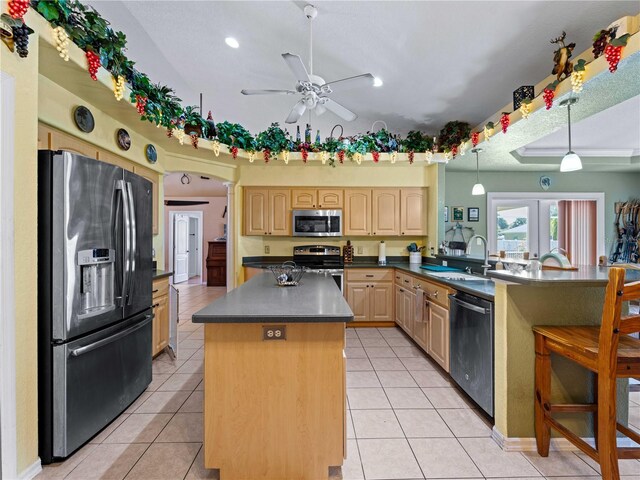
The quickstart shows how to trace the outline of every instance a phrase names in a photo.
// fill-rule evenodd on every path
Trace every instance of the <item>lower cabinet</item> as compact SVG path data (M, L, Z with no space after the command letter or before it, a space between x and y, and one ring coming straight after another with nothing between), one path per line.
M169 314L168 277L153 281L153 312L154 316L152 326L152 355L155 356L163 351L169 342Z
M416 277L396 270L395 277L395 322L399 326L445 370L449 371L449 323L448 296L452 291L445 286L427 281L422 277ZM418 287L425 292L424 297L420 299L421 305L417 304L416 291Z
M394 322L394 305L392 277L393 273L391 269L355 269L346 271L345 292L345 297L354 315L354 320L349 326L377 325Z

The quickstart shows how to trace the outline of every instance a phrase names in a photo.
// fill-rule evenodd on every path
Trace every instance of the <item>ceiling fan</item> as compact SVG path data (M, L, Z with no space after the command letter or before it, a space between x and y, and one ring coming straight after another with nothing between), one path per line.
M312 36L312 23L318 12L314 6L309 4L304 7L304 12L309 21L309 35L310 39L309 54L309 72L306 68L300 56L289 53L283 53L282 56L297 80L295 90L279 90L275 89L255 90L244 89L240 92L245 95L301 95L302 97L293 107L285 121L287 123L296 123L306 110L313 110L319 115L323 114L327 109L347 121L352 121L358 118L356 114L330 98L329 95L334 92L351 88L357 88L374 85L374 76L368 73L326 83L324 79L317 75L313 75Z

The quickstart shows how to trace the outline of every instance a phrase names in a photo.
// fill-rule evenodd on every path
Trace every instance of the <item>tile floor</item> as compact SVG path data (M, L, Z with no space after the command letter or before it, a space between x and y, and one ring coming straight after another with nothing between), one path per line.
M343 467L330 469L331 480L352 479L380 480L437 478L460 479L474 478L531 479L599 479L598 466L581 454L570 452L552 452L548 458L541 458L535 453L503 452L492 439L490 424L421 351L398 329L347 329L348 434L348 457ZM38 479L207 479L218 479L218 471L204 469L202 446L202 412L203 326L190 323L190 315L224 293L225 288L209 288L202 285L182 284L180 289L179 360L172 361L165 353L153 360L153 383L122 415L67 461L45 467ZM640 479L640 461L626 460L620 462L623 479ZM640 392L631 394L630 422L640 428Z

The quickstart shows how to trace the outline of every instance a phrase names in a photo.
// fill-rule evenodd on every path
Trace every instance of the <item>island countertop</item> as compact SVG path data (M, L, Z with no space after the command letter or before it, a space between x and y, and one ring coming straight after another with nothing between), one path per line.
M323 275L305 274L297 287L278 287L274 277L269 271L256 276L194 314L191 319L195 323L257 323L270 322L287 323L332 322L349 322L353 320L353 313L333 279Z
M603 286L608 283L609 267L587 266L578 266L578 270L544 270L533 272L524 270L518 273L514 273L507 270L489 270L486 274L496 280L500 280L512 283L536 286L557 286L561 285L582 286ZM625 283L640 281L640 270L626 269Z

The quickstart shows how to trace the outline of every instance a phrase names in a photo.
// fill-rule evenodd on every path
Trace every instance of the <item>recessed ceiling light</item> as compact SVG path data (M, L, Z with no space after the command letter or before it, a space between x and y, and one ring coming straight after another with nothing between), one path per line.
M239 48L239 43L235 38L231 37L226 37L225 39L225 43L232 48Z
M373 86L378 87L382 86L383 85L383 81L379 78L378 77L374 77L374 81Z

